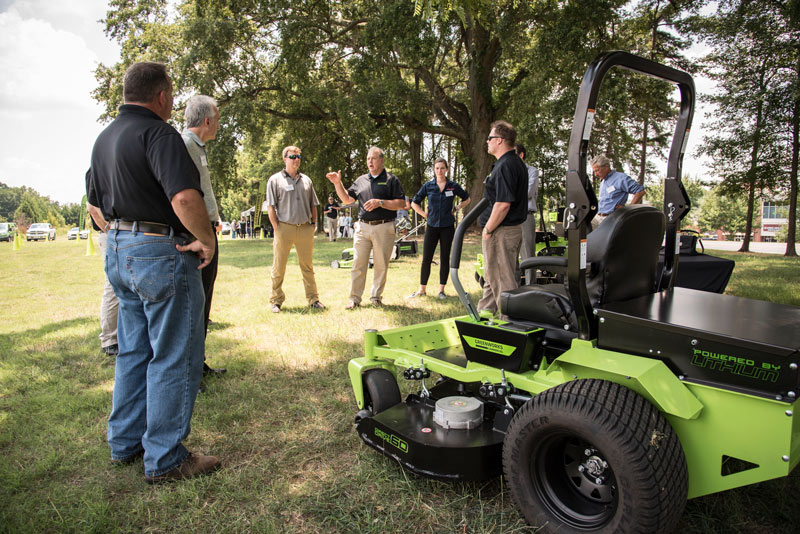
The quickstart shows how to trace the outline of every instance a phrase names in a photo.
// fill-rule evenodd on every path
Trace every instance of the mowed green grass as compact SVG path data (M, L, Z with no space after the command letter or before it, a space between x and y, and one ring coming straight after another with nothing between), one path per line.
M228 367L227 375L207 381L207 392L198 397L187 447L196 452L220 455L225 468L213 476L154 488L144 484L142 462L118 469L110 466L105 434L113 384L113 360L99 352L99 304L103 280L101 256L86 256L86 242L65 241L62 236L55 242L27 243L16 253L8 243L0 247L0 532L128 532L459 533L528 532L500 478L482 483L449 484L413 476L362 444L353 430L352 419L356 409L346 369L348 359L362 355L364 329L405 325L465 313L457 299L405 299L418 285L419 257L405 256L391 265L382 309L365 306L355 311L343 311L349 291L350 272L328 266L351 242L317 239L315 260L317 282L326 311L310 311L306 305L296 257L292 254L284 288L288 296L281 314L269 313L271 240L223 240L207 352L211 365ZM689 501L680 532L794 532L800 516L794 497L800 487L795 476ZM775 256L718 254L738 261L728 292L800 306L800 261ZM478 298L472 263L479 246L475 240L466 245L460 273L463 284ZM436 265L429 289L436 289Z

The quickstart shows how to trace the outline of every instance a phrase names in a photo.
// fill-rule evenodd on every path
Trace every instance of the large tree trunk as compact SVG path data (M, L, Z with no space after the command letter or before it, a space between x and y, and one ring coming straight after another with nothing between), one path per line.
M746 219L746 223L742 245L738 251L741 252L749 252L750 236L752 232L755 194L755 178L749 180L748 185L749 192L748 193L748 198Z
M466 168L472 180L469 188L469 192L473 207L483 197L484 187L484 181L490 172L495 159L487 151L486 137L487 137L490 129L489 127L492 121L488 116L478 118L473 113L473 118L470 135L470 140L466 143L462 143L462 151L469 155L466 164Z
M760 144L763 125L763 97L759 96L757 106L757 110L751 155L750 167L747 173L748 177L748 203L746 219L745 235L739 252L749 252L753 222L755 191L757 180L757 176L760 153ZM760 75L759 94L764 87L765 73L763 66Z
M493 102L492 93L493 72L501 50L500 43L477 21L468 16L463 33L471 57L468 85L471 118L467 140L461 142L462 150L467 157L465 164L467 176L471 177L469 192L473 201L471 205L474 206L483 195L485 178L490 172L494 158L487 153L486 139L490 131L490 125L495 120L496 108Z
M640 185L644 185L645 181L646 164L648 140L649 118L646 114L643 122L639 168L638 181Z
M790 197L788 223L788 235L785 256L792 257L797 257L796 244L797 208L798 184L798 158L800 154L800 99L796 99L794 106L792 121L792 155L790 175Z
M421 187L424 180L423 176L422 159L423 134L421 131L411 130L409 133L409 152L412 169L412 191L406 191L407 196L412 197Z

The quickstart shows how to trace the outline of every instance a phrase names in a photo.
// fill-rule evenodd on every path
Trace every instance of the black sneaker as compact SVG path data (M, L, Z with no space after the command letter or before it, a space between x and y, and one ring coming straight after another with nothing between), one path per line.
M102 352L107 355L110 356L117 356L119 352L118 345L119 344L114 344L104 347L102 347Z

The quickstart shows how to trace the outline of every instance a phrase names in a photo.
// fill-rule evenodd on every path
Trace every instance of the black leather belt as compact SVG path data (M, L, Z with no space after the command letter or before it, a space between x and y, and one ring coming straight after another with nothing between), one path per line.
M114 220L109 223L109 230L133 231L135 224L137 233L138 232L170 236L171 230L170 226L165 224L141 221L134 222L119 220ZM181 238L191 241L195 241L195 238L188 234L180 232L175 232L174 235Z
M386 223L391 222L392 222L396 219L373 220L370 220L360 219L360 221L369 225L377 225Z

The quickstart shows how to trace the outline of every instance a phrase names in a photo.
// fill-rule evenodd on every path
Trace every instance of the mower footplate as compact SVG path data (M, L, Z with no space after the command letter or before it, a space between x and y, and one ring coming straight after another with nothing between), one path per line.
M376 415L363 419L357 425L357 432L366 444L396 460L405 468L419 475L447 481L465 481L486 480L502 474L502 448L504 433L494 429L490 421L485 421L479 427L471 429L445 429L433 421L434 407L421 402L402 402Z

